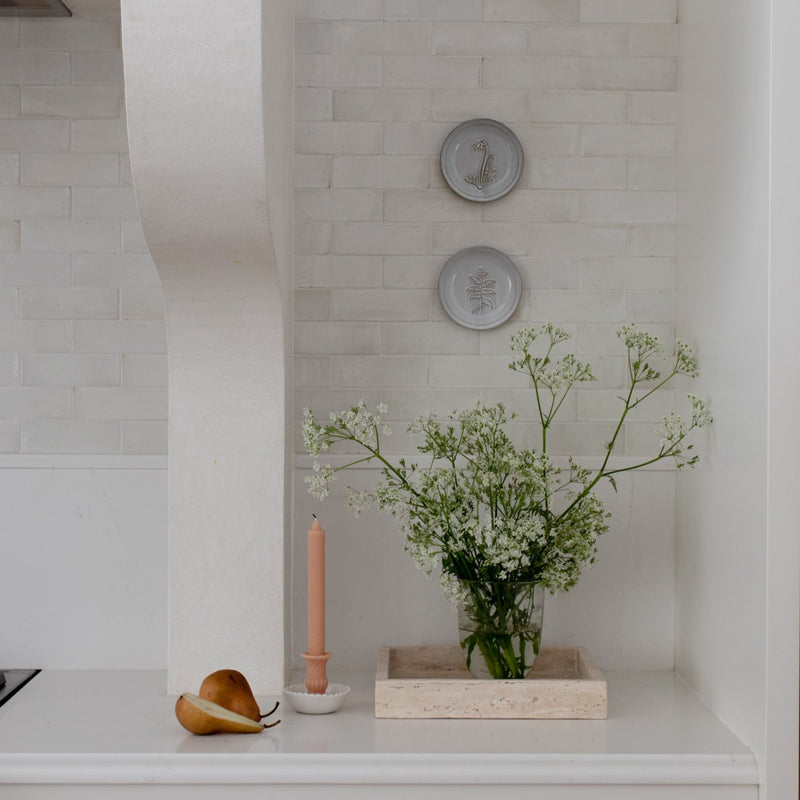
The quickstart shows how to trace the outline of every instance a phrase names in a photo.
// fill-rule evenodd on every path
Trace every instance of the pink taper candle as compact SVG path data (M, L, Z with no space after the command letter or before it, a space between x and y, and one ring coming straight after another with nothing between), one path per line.
M308 652L301 654L308 664L305 684L308 693L323 694L327 687L326 664L331 655L325 651L325 533L316 517L308 534Z
M319 520L315 518L312 527L308 532L308 654L313 655L322 655L325 651L325 533L320 525Z

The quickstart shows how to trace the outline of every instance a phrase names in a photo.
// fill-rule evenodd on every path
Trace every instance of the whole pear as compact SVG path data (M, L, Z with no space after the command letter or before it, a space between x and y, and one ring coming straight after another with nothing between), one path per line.
M262 716L248 681L241 672L231 669L221 669L210 674L203 681L199 690L199 696L230 710L258 722Z
M253 733L261 732L265 727L261 722L255 722L249 718L234 712L208 700L189 693L184 693L178 698L175 708L175 714L180 724L191 733L202 735L224 732Z

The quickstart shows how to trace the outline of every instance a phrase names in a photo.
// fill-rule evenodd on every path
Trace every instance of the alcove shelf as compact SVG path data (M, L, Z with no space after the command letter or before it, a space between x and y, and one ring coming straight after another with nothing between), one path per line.
M343 710L328 716L303 716L281 703L281 725L257 735L191 736L178 725L173 712L175 697L166 695L163 671L44 671L0 710L0 798L25 797L47 800L78 790L83 798L149 798L213 797L223 783L226 797L401 797L424 789L424 797L477 797L490 789L495 797L518 797L522 786L529 797L555 800L598 798L679 800L755 800L758 795L758 769L754 756L695 696L679 677L669 672L609 672L609 718L601 721L457 720L377 720L373 712L373 674L367 671L334 676L354 687ZM262 697L262 706L271 705L275 697Z

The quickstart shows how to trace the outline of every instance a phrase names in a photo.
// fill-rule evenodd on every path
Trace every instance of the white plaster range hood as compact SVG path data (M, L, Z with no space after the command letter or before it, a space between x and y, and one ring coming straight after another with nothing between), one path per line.
M168 692L177 693L198 686L204 674L222 667L235 667L247 674L256 692L276 692L285 682L284 542L286 519L286 368L291 220L291 99L293 47L293 4L254 0L206 3L199 14L196 0L123 0L121 7L128 129L133 176L144 232L164 288L169 372L169 607Z

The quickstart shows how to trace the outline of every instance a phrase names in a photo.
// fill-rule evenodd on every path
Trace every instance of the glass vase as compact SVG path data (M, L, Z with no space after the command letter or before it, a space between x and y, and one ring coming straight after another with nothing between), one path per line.
M532 582L485 582L460 580L462 599L459 603L457 612L460 644L464 653L467 667L473 676L480 679L524 679L531 669L540 647L544 597L544 589L540 584Z

